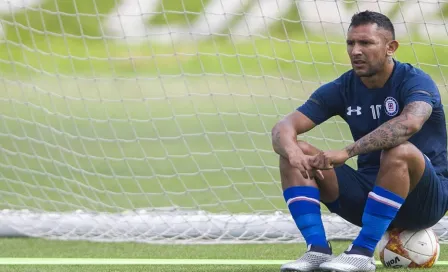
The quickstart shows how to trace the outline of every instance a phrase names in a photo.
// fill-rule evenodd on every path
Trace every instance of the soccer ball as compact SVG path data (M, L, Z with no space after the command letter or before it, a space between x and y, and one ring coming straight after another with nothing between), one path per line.
M394 229L385 233L379 242L377 248L381 262L385 267L394 268L429 268L433 266L438 259L440 252L440 247L437 236L432 229L429 228L417 231Z

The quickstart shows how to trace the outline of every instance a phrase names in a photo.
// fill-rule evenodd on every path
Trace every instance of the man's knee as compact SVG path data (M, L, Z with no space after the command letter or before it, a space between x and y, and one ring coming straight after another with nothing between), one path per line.
M410 142L406 142L393 148L386 150L382 151L381 156L380 171L384 174L389 173L389 171L396 173L394 174L401 177L400 173L409 177L403 180L410 181L410 186L409 191L413 190L420 180L422 176L426 166L425 160L420 150ZM394 179L394 182L402 179Z
M392 148L385 150L384 149L381 153L381 159L380 159L382 164L387 163L388 165L405 163L407 164L412 162L419 158L421 152L411 143L407 141L403 143Z

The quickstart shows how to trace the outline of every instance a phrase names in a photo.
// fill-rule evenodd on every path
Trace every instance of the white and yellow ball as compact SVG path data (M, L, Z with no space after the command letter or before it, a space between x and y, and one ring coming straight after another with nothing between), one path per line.
M377 247L381 263L386 267L395 268L429 268L433 266L438 259L440 252L440 247L437 236L432 229L429 228L424 230L414 231L394 229L385 233L379 242Z

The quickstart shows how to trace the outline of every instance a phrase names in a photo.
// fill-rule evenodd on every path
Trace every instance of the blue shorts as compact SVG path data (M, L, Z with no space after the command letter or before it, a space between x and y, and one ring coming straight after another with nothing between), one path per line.
M430 161L425 157L426 165L422 178L414 189L408 196L399 211L396 217L391 223L389 228L401 228L415 230L431 227L437 223L446 213L448 206L448 179L436 173ZM339 206L327 205L330 211L337 214L354 225L362 227L362 217L364 209L369 192L373 190L378 172L378 168L357 171L346 165L335 168L339 186Z

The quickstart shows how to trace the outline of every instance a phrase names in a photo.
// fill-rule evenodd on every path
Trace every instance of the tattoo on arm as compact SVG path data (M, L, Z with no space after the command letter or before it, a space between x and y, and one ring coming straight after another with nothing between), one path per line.
M346 147L346 151L350 157L375 151L392 148L406 141L423 126L424 122L429 118L432 112L432 107L428 103L420 101L408 103L400 115L383 124L373 131L363 137L354 143Z
M402 140L403 136L407 135L408 129L406 122L407 117L401 115L383 124L379 127L370 133L366 135L354 143L348 146L346 149L350 157L366 153L377 150L390 148L395 146L399 144Z
M415 101L417 102L412 102L407 105L403 110L404 113L409 114L413 116L423 118L425 122L430 116L432 112L432 108L428 103L420 101Z
M273 135L273 142L274 146L280 146L280 131L276 131L275 135Z
M272 134L272 143L274 151L281 156L285 158L288 158L288 153L286 149L284 144L282 142L281 132L279 129Z

